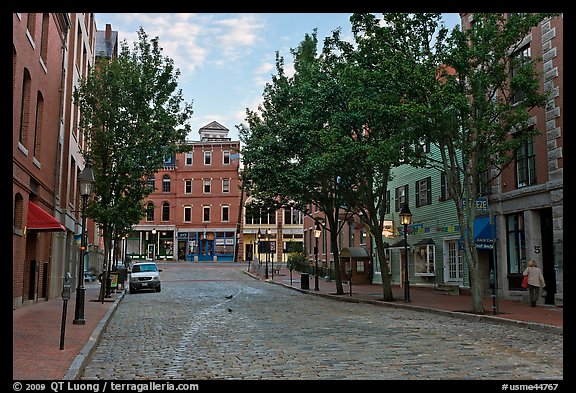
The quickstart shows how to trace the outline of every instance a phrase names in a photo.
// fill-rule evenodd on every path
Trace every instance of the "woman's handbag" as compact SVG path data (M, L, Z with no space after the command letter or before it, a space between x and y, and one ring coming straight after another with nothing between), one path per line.
M527 288L528 286L528 275L524 275L523 277L522 286L523 288Z

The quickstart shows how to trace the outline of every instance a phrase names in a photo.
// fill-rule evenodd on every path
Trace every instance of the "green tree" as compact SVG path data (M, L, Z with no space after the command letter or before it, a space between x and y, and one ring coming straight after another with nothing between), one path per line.
M120 237L143 217L145 211L142 201L152 191L146 181L163 165L163 159L176 153L182 145L191 127L186 122L192 114L192 104L184 102L181 90L177 90L177 79L180 73L174 66L173 60L164 56L157 37L150 40L141 27L138 32L138 40L131 51L126 41L122 42L119 57L100 61L74 93L74 100L81 113L80 125L87 147L82 153L85 158L92 160L95 179L95 197L88 209L88 216L95 220L103 231L106 260L109 260L111 239Z
M490 193L489 185L513 160L519 148L540 131L530 124L531 109L544 106L547 94L540 90L536 65L541 59L531 58L525 50L527 37L530 29L552 14L509 14L507 19L504 14L474 14L474 22L471 28L465 31L454 29L442 48L438 48L439 63L435 74L430 74L419 81L421 97L414 97L414 106L419 108L415 114L416 129L430 140L437 143L441 152L441 161L427 163L445 172L450 196L454 201L457 212L464 252L468 267L474 312L483 313L478 257L473 236L476 198Z
M245 167L242 178L247 193L259 201L260 206L294 207L313 217L315 213L307 210L309 205L313 205L326 214L326 225L332 240L332 252L335 258L337 293L343 293L339 267L337 243L338 224L338 212L336 200L337 180L341 168L345 168L346 158L335 141L337 137L327 125L333 112L331 95L337 95L338 85L330 74L321 70L324 65L317 54L317 36L315 30L311 35L307 34L297 49L292 50L296 72L295 77L288 77L284 70L284 60L277 53L276 62L277 75L272 76L272 83L267 84L263 93L264 101L258 112L247 110L248 127L240 126L240 138L244 143L242 153Z

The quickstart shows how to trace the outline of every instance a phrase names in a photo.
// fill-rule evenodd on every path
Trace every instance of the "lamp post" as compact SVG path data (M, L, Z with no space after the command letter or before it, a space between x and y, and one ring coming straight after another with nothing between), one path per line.
M265 279L268 279L269 277L268 269L269 251L270 246L269 244L270 230L268 227L266 230L266 248L265 252L266 256L265 275Z
M153 247L152 260L155 260L156 258L156 235L157 231L155 228L151 230L153 237Z
M405 253L404 268L405 272L404 289L404 297L406 302L410 302L409 276L408 267L408 253L407 232L407 228L409 224L411 224L412 215L407 202L403 203L400 213L400 221L404 228Z
M80 194L82 198L82 210L81 214L82 218L82 234L80 251L81 249L78 273L78 286L76 290L75 319L74 317L73 324L85 325L84 312L85 298L84 275L84 267L87 244L86 211L88 203L88 199L92 191L95 181L92 169L92 165L90 160L87 160L84 168L78 175L78 182Z
M314 251L315 257L315 290L319 290L318 266L318 244L319 238L321 235L321 230L320 225L317 221L316 223L315 230L314 229L315 243Z
M262 236L260 228L258 228L257 237L257 242L258 260L258 264L259 269L258 271L260 275L261 259L261 255L260 251L261 243L261 236Z

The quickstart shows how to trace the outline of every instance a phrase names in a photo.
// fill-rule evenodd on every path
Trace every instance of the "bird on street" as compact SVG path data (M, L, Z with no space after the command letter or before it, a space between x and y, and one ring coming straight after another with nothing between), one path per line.
M232 312L233 310L231 308L227 308L228 312Z
M232 295L228 295L230 296L225 296L226 299L230 299L234 296Z

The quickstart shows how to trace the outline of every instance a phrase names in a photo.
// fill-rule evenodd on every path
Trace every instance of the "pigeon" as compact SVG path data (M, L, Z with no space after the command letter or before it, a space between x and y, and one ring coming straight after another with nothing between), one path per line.
M228 312L232 312L232 309L231 308L227 308Z
M230 296L225 296L226 299L230 299L234 296L232 295L228 295Z

